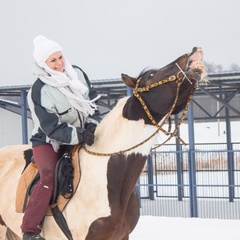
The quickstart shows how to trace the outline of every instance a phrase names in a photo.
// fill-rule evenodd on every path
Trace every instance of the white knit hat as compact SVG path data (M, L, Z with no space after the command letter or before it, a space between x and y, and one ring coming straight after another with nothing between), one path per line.
M61 46L57 43L41 35L36 36L33 41L34 47L33 56L37 64L41 67L43 67L45 62L48 58L51 55L55 52L62 51L62 50Z

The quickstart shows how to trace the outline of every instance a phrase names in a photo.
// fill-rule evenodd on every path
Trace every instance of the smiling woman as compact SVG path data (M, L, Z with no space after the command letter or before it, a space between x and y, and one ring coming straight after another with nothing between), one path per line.
M89 97L89 91L88 87L84 85L85 80L83 75L81 80L70 63L63 56L62 49L59 44L41 35L34 38L34 49L33 54L35 67L34 72L37 78L30 90L28 94L28 102L34 124L34 127L30 141L32 142L34 161L40 173L40 179L34 188L24 214L21 227L23 234L23 240L32 240L36 239L43 240L44 238L39 235L41 231L41 226L53 192L55 168L62 148L66 145L86 144L90 146L94 143L94 134L97 123L91 116L97 111L97 105Z
M52 69L59 72L64 72L64 59L62 54L63 53L59 51L57 52L56 52L50 55L46 61L47 66Z

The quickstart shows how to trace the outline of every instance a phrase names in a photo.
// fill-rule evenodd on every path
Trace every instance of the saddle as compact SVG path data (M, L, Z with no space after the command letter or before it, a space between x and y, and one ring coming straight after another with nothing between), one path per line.
M53 216L54 211L53 210L57 208L61 213L74 194L79 183L80 179L80 166L78 156L80 145L77 145L72 148L64 151L57 163L55 171L55 179L53 195L46 213L46 216ZM24 212L33 189L35 185L40 179L39 173L34 162L31 162L24 170L19 180L17 188L15 205L16 207L16 212L20 213Z

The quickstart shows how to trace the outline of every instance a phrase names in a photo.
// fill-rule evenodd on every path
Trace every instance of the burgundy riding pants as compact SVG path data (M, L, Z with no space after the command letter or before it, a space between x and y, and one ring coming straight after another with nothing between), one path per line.
M33 148L33 152L34 160L39 171L40 175L40 180L34 187L31 196L27 205L25 213L23 217L21 228L23 232L31 232L37 234L41 232L40 224L43 219L45 215L50 201L52 196L54 183L54 176L55 168L58 158L58 153L55 152L50 144L45 144Z

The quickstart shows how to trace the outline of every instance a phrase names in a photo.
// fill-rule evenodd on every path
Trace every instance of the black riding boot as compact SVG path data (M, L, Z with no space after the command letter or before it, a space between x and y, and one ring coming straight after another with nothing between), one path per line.
M36 234L27 232L23 234L23 240L44 240L46 239L42 237L38 234Z

